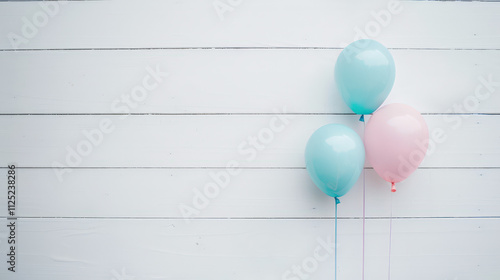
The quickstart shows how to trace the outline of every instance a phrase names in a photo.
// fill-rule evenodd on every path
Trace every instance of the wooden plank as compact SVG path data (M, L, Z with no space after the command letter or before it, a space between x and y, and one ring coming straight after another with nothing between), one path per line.
M217 2L202 0L185 2L148 0L139 2L127 1L93 1L89 3L72 1L51 9L43 8L36 2L1 3L0 16L0 49L100 48L158 48L193 47L342 47L362 36L374 38L393 48L489 48L497 49L500 44L500 31L498 27L499 3L483 3L398 2L386 1L341 2L333 1L289 1L285 4L280 1L234 1L235 5L231 7L224 1ZM219 16L213 3L224 3L229 11Z
M334 202L315 187L305 169L276 169L242 170L241 174L230 178L227 184L219 183L219 193L215 195L205 189L208 183L218 182L213 178L227 178L220 169L74 169L61 183L51 169L17 169L17 217L125 217L144 218L148 217L179 218L253 218L334 217ZM398 185L398 190L393 196L393 216L398 217L480 217L500 216L500 169L419 169L409 178ZM372 169L366 169L366 217L390 217L391 194L388 183L379 178ZM339 217L362 217L362 177L358 182L348 194L341 198ZM0 209L6 209L7 192L0 192ZM189 213L184 207L196 208L200 213ZM197 206L206 204L193 201L207 200L207 207Z
M19 166L40 167L218 167L225 168L229 163L244 167L304 167L304 148L309 137L315 129L328 123L340 123L350 126L362 136L363 126L356 116L289 115L217 116L198 115L189 116L41 116L21 115L21 116L0 116L0 166L5 166L11 162L17 162ZM497 128L500 117L496 115L440 116L425 116L431 135L432 143L429 154L424 160L421 167L500 167L499 146L500 132Z
M0 106L0 113L6 114L33 113L175 113L272 113L272 107L280 106L286 99L287 111L291 113L353 113L345 104L336 88L333 75L335 62L341 50L251 50L247 49L231 50L203 50L80 51L32 52L0 52L0 82L4 98ZM424 113L500 113L500 51L480 51L392 50L398 71L395 84L387 102L401 102L410 104ZM136 92L136 86L142 87L145 77L150 77L149 84L157 85L143 95ZM151 75L157 68L160 73L157 80ZM475 96L477 87L481 101ZM460 111L454 105L465 107ZM161 73L169 73L166 78ZM123 100L128 96L129 103ZM484 82L490 80L494 83Z
M317 268L308 270L309 279L331 279L333 275L333 252L322 249L320 238L325 243L333 237L333 221L313 219L307 220L236 220L232 219L210 220L200 220L186 225L182 220L106 219L18 219L18 225L17 270L16 274L6 271L6 262L1 262L0 277L11 279L110 279L125 275L143 279L285 279L293 274L284 275L292 266L314 261L316 251L323 261L317 261ZM500 273L498 265L500 246L499 242L493 242L500 232L500 219L399 219L393 221L393 238L391 272L394 279L451 279L455 277L489 279ZM361 220L339 220L339 244L338 249L339 279L359 279L361 275ZM388 233L389 225L387 220L371 220L367 222L366 275L379 279L387 278L388 264ZM1 220L0 235L3 241L7 233L6 220ZM1 253L5 256L6 242L1 243Z

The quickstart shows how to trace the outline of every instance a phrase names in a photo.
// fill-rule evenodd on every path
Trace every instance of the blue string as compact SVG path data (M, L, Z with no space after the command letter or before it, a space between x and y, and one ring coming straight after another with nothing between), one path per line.
M335 199L335 280L337 280L337 246L338 248L337 241L337 206L340 202L340 201L336 196Z
M366 169L363 169L363 212L362 225L363 229L362 236L362 280L366 279L365 278L365 232L366 204L366 186L365 181ZM363 133L365 133L366 128L366 124L364 121L363 123Z

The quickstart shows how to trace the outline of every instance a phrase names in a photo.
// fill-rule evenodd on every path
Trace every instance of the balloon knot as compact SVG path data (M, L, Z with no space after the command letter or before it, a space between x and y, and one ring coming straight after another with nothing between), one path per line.
M392 181L391 192L396 192L395 183L393 182Z
M340 202L340 201L336 196L335 199L336 204L339 204Z
M359 121L364 122L365 121L364 118L364 114L362 114L359 120Z

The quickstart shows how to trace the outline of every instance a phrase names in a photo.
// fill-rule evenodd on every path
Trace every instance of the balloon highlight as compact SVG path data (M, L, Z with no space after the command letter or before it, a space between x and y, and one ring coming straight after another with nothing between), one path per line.
M365 151L363 143L358 134L348 127L340 124L328 124L321 127L313 133L307 143L305 154L306 164L306 168L315 185L325 193L332 197L339 197L345 195L352 187L358 179L364 167L365 155Z

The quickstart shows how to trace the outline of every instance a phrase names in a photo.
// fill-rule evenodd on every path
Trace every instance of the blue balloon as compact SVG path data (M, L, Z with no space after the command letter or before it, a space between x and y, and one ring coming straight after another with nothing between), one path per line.
M363 39L354 42L349 45L342 51L337 60L335 67L335 80L338 88L346 104L357 114L371 114L383 103L389 94L393 86L395 78L395 64L392 56L388 50L381 44L375 40L367 39Z
M365 155L365 151L363 143L358 134L348 127L340 124L328 124L320 128L313 133L307 143L305 154L306 168L311 178L318 188L331 197L340 197L347 193L352 187L358 179L364 167Z

